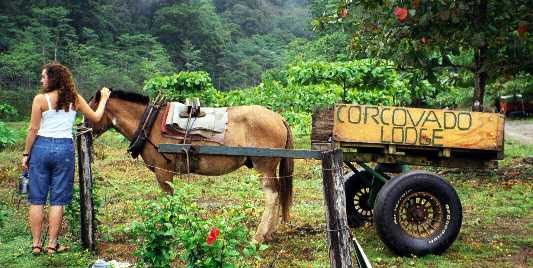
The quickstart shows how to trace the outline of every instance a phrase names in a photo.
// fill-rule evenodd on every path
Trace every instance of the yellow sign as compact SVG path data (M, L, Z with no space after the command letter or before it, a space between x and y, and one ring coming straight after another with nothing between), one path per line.
M397 107L354 105L335 105L334 118L333 138L337 141L362 143L406 145L489 150L501 150L503 146L503 138L504 118L502 114L461 111Z

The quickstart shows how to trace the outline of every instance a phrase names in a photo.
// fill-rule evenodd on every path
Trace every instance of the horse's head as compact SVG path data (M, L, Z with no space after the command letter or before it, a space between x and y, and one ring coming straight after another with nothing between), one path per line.
M146 106L150 101L148 97L138 93L119 90L112 90L101 120L98 123L88 122L88 126L93 129L93 136L97 137L106 131L110 128L114 128L116 129L127 138L131 138L135 131L141 118ZM100 91L97 91L94 97L90 99L89 105L94 111L97 108L101 97Z
M113 126L112 120L111 119L105 111L104 114L100 120L99 122L95 123L91 122L88 120L86 120L89 128L92 128L93 132L93 137L97 137L99 136ZM92 110L96 110L98 106L101 96L100 90L97 90L96 94L90 99L88 104Z

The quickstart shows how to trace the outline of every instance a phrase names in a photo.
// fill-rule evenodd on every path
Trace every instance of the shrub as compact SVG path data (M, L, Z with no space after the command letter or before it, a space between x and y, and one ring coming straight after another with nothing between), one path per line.
M2 120L11 121L17 118L18 114L16 108L11 105L3 103L4 104L0 103L0 118L2 118Z
M0 228L2 228L4 223L7 218L8 215L7 212L3 206L0 206Z
M173 195L166 195L155 201L142 201L136 208L137 213L141 218L141 222L134 221L131 225L131 233L140 238L141 244L136 253L140 257L140 261L144 264L155 267L168 267L177 258L180 249L182 260L186 262L188 267L233 267L242 263L245 256L258 258L256 246L249 241L250 236L245 224L246 218L241 212L241 208L230 208L223 210L223 216L212 216L206 219L200 216L210 214L202 209L193 201L189 186L181 184L179 188L173 186L174 191Z
M30 115L32 103L32 99L35 93L35 90L29 90L21 88L17 88L13 90L8 89L0 87L0 121L8 122L20 120Z
M0 121L0 150L4 148L9 145L15 144L16 140L15 137L15 133L8 128L6 127L4 123Z
M309 85L318 84L329 85L334 84L342 87L343 91L341 95L344 102L352 103L365 104L398 105L405 103L408 92L406 83L400 79L395 67L393 63L385 60L362 59L348 62L306 62L294 65L289 68L288 75L288 80L290 84L303 85Z
M215 101L217 92L212 85L211 79L207 73L202 71L197 71L193 72L181 72L168 76L158 76L146 81L142 91L147 92L150 97L156 97L159 93L171 100L178 101L183 101L187 98L196 97L201 98L202 104L209 105L215 105Z

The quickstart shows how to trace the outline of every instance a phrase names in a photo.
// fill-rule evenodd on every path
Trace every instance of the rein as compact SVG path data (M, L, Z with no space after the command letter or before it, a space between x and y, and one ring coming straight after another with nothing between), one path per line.
M144 111L136 131L133 136L132 142L130 144L127 151L129 152L134 159L137 158L142 151L146 143L147 142L153 146L157 149L159 148L153 143L149 139L147 133L150 133L154 123L161 108L161 102L156 97L156 101L147 105ZM171 161L164 154L160 153L167 161Z

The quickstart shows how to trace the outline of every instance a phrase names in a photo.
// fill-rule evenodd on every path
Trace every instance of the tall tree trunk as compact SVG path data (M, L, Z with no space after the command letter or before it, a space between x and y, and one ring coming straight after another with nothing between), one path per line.
M481 44L479 44L475 51L475 64L474 73L475 85L473 98L472 111L483 111L483 102L485 90L486 81L488 76L486 66L483 65L486 63L486 55L487 45L485 40L481 40ZM477 13L475 19L475 26L481 33L487 22L487 0L479 0L477 8Z
M488 76L486 71L483 66L486 59L486 46L477 49L475 56L475 71L474 75L475 81L475 86L473 98L472 111L483 111L483 102L485 90L486 81Z

